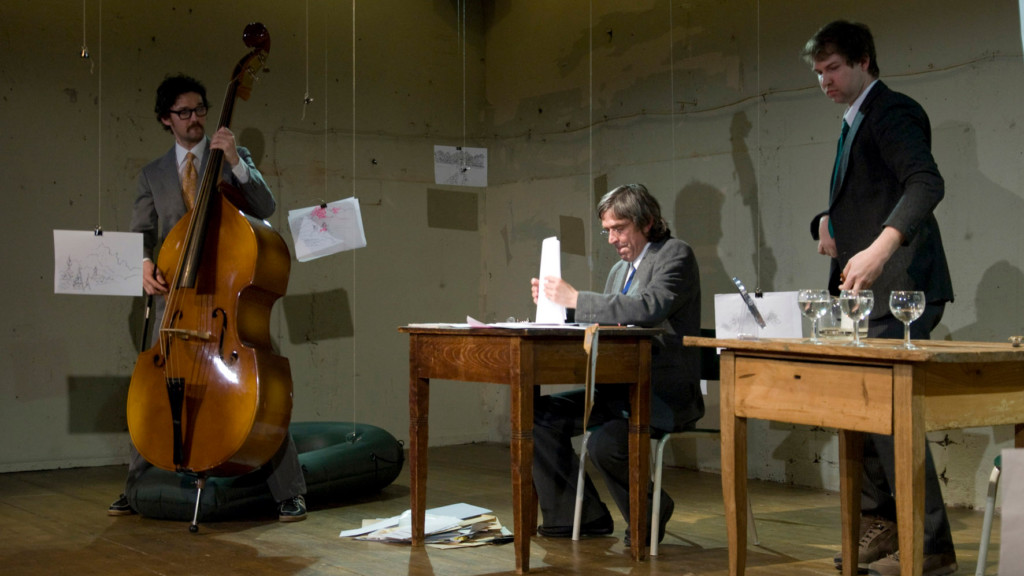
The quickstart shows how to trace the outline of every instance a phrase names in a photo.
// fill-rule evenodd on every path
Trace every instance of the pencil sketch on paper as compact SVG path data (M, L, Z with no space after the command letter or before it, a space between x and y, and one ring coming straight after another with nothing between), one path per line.
M796 292L768 292L754 300L766 323L766 328L759 327L740 294L716 294L714 299L715 305L715 319L716 337L728 339L743 336L755 336L761 338L797 338L801 336L801 316L796 301Z
M54 230L54 251L55 257L54 292L60 294L111 295L138 296L142 294L142 271L143 249L142 235L137 233L106 232L98 236L92 231Z
M435 184L447 185L482 187L487 187L487 159L488 153L486 148L457 147L434 145Z

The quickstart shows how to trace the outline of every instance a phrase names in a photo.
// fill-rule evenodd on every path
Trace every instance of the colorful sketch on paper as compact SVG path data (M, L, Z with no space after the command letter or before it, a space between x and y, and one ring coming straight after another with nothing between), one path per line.
M322 205L293 210L289 212L288 220L292 235L297 260L303 262L338 252L365 247L366 242L358 199L354 197Z
M54 230L54 292L60 294L106 295L138 296L142 294L142 276L143 244L142 235L137 233L108 232L98 235L91 231Z

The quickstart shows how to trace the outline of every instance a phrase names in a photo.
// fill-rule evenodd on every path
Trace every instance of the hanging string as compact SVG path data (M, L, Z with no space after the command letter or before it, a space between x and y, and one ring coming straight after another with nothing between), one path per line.
M83 0L83 15L82 19L83 35L82 45L80 51L80 58L87 60L90 59L90 55L88 48L86 39L87 25L86 26L87 19L86 0ZM90 74L94 74L94 63L90 60Z
M669 0L669 43L670 81L670 114L671 148L670 157L672 190L676 194L676 156L675 111L674 78L674 37L673 0Z
M351 82L352 98L351 102L352 116L351 132L352 166L351 180L352 184L352 197L356 196L356 77L356 0L352 0L352 22L351 27L352 37L351 60ZM357 412L356 407L357 398L356 371L358 338L352 338L352 407L353 437L356 433ZM356 300L355 282L357 269L357 251L352 251L352 269L353 289L351 290L352 306L353 311L359 310ZM353 313L353 326L354 330L356 321Z
M306 0L305 29L306 35L305 41L306 63L305 71L306 83L306 88L303 100L303 108L301 120L304 120L307 108L313 101L309 91L309 52L309 0ZM325 132L325 142L326 140L326 130Z
M464 172L466 168L465 162L466 156L465 148L466 146L466 112L467 108L466 103L466 38L467 34L466 25L466 0L460 0L461 19L459 26L460 47L462 59L462 144L463 151L462 158L462 168Z
M588 176L585 211L582 213L590 215L593 208L594 184L593 152L594 148L593 141L593 112L594 108L593 87L593 0L589 0L589 7L588 36L589 40L588 49L589 58L588 65L588 89L589 95L588 118ZM585 220L585 226L587 230L587 238L590 269L593 270L594 265L592 229L593 229L592 218L588 216ZM593 273L590 280L593 286Z
M756 21L756 49L757 53L756 74L756 86L758 97L755 101L755 123L757 160L754 166L755 172L755 189L754 193L755 209L755 245L756 270L755 295L761 296L762 292L761 283L761 246L762 242L761 231L761 208L760 204L761 174L761 113L762 105L761 82L761 23L760 0L757 0Z
M102 232L102 130L103 124L102 105L103 101L102 82L102 0L98 1L98 66L97 81L98 85L97 106L98 110L97 117L97 219L96 234L101 236ZM88 58L88 55L83 42L83 51Z

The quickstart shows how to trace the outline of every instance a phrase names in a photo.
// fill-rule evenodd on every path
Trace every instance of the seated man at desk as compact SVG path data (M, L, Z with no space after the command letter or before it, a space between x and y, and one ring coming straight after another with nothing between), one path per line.
M682 336L700 334L700 285L697 261L689 244L673 237L657 201L641 183L615 187L599 201L598 212L604 234L622 259L611 268L603 293L579 291L559 277L532 278L532 296L536 303L541 289L551 302L566 307L574 322L650 327L664 330L652 343L652 392L650 422L653 434L690 429L705 412L699 384L699 350L682 346ZM572 537L579 461L570 440L582 433L585 395L583 389L570 392L540 397L534 407L534 458L533 475L544 522L537 531L545 537ZM588 425L592 428L587 450L593 463L603 476L615 503L628 524L629 519L628 444L628 413L630 405L627 386L597 387ZM614 520L587 475L580 529L582 535L607 535L614 531ZM666 494L662 494L659 543L675 506L673 500Z

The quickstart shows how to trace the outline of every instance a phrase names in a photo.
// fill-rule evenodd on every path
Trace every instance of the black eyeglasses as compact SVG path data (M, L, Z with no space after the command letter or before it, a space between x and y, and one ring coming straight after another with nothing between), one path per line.
M208 106L201 105L194 108L184 108L177 110L169 110L169 112L177 115L182 120L187 120L192 117L193 113L198 117L206 117L208 110Z

